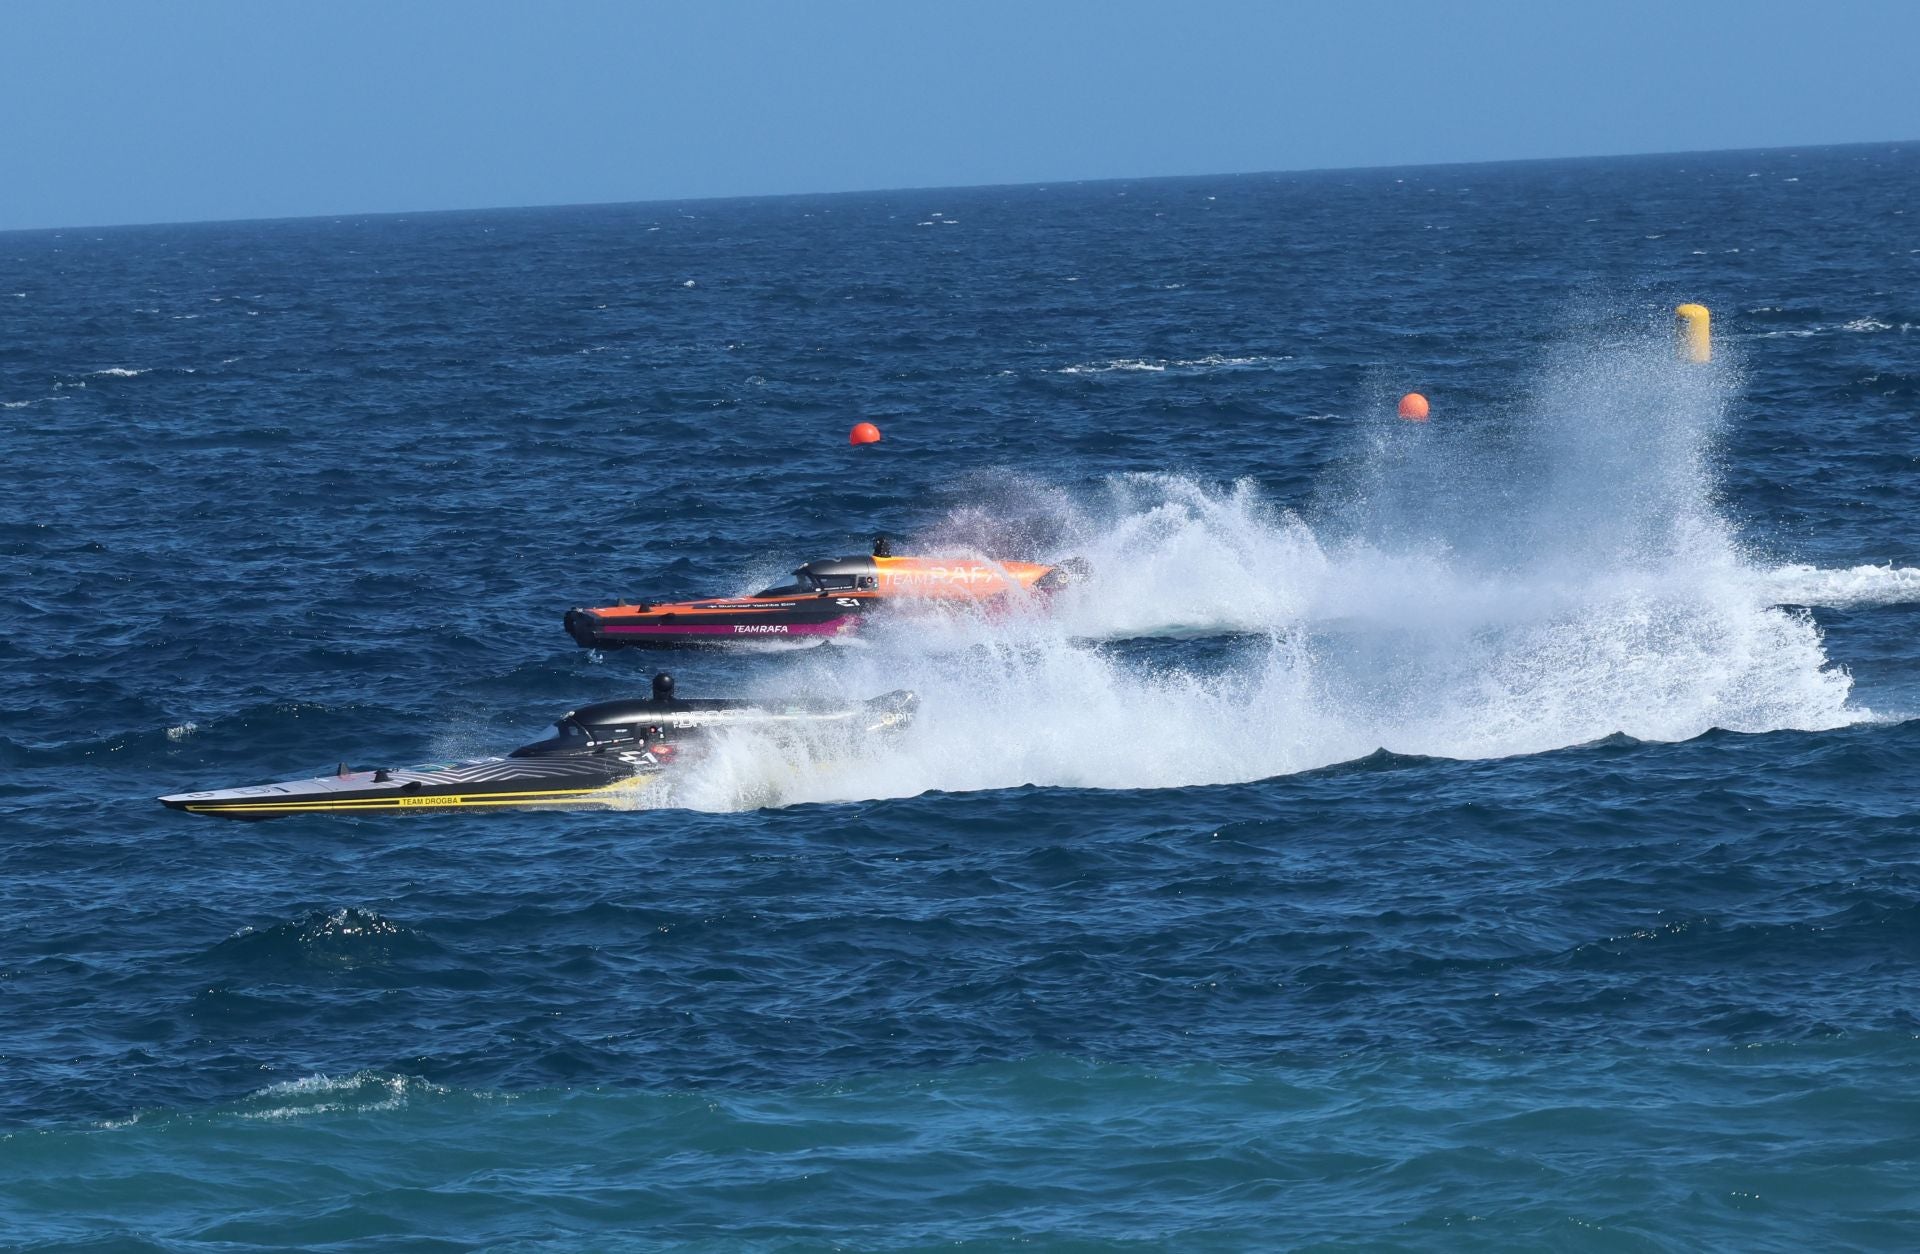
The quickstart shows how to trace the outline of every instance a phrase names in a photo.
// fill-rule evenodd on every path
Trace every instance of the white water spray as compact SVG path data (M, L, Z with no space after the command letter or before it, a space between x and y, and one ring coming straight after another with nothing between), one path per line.
M1805 592L1827 577L1857 600L1870 576L1901 600L1920 595L1920 571L1763 569L1751 564L1715 504L1714 439L1732 389L1726 369L1679 366L1660 344L1632 341L1559 354L1518 413L1450 416L1425 427L1381 421L1359 457L1300 513L1264 498L1250 480L1219 489L1170 475L1125 476L1084 494L1012 479L910 547L1083 560L1087 577L1049 602L930 620L896 614L867 633L863 650L820 650L796 660L782 683L852 698L903 686L921 693L921 717L883 754L828 764L742 742L723 749L683 791L691 804L716 807L1038 785L1143 788L1248 781L1349 760L1377 749L1463 759L1541 752L1622 733L1645 740L1681 741L1711 730L1829 729L1871 716L1849 702L1850 676L1829 662L1811 616L1780 605L1783 584ZM1230 635L1179 666L1149 660L1154 650L1105 642L1148 636Z

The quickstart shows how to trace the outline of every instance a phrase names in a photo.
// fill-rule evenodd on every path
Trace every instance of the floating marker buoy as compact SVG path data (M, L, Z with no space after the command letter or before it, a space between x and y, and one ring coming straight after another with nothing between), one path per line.
M1405 394L1398 403L1398 413L1401 418L1411 421L1424 422L1428 420L1430 411L1428 400L1418 392Z
M850 444L855 446L880 442L881 434L877 426L869 422L862 422L855 425L850 431Z
M1696 363L1708 363L1711 359L1710 311L1704 306L1696 303L1687 303L1676 306L1676 349L1681 360Z

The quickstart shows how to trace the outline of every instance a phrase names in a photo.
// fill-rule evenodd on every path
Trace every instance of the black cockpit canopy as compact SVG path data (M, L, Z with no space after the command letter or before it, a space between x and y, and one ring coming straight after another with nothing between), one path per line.
M673 675L661 671L653 677L650 698L643 700L620 700L589 704L571 712L556 723L554 736L514 750L509 757L534 757L584 753L619 745L629 745L645 739L650 728L657 728L661 720L692 708L692 703L676 700Z
M797 597L873 588L875 584L876 566L870 557L855 555L810 562L794 570L795 582L768 588L756 593L756 597Z

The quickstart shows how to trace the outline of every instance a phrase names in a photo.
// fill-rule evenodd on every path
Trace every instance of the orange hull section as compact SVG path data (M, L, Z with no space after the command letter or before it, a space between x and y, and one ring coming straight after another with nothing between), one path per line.
M755 595L667 604L620 605L572 610L566 615L566 629L583 647L686 646L833 637L856 630L865 614L891 601L950 603L991 601L1017 589L1044 591L1052 566L1023 562L999 563L976 559L876 556L812 563L795 572L808 582Z

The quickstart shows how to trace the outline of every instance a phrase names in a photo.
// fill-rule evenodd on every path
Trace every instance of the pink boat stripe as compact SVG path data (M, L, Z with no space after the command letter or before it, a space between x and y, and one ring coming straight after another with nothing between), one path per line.
M821 622L802 624L710 624L690 623L630 625L597 624L597 631L607 635L720 635L745 637L768 636L821 635L839 634L843 627L854 622L858 616L849 615ZM736 630L737 626L746 627L746 630Z

